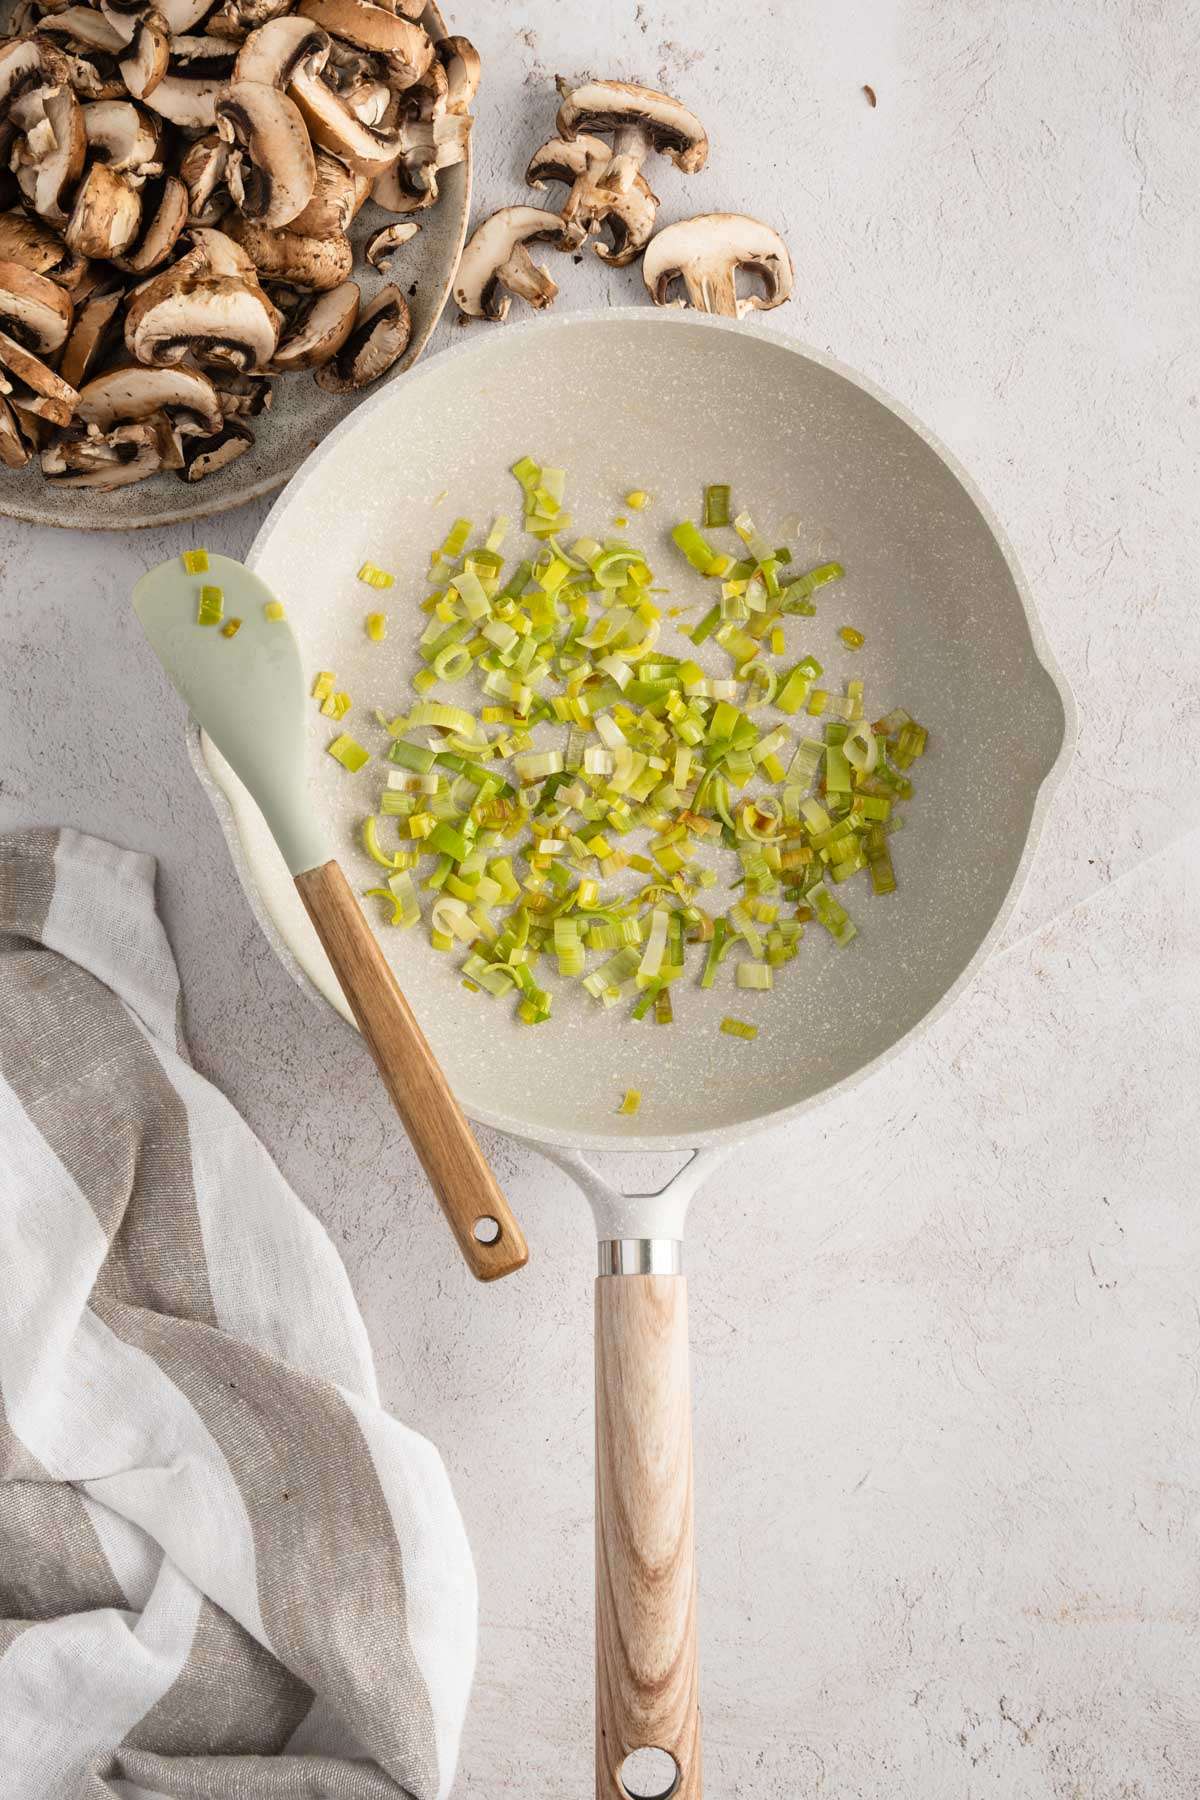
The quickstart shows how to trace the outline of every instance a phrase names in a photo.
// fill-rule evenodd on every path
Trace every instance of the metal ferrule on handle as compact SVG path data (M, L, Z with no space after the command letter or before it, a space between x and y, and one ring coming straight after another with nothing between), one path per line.
M634 1239L600 1239L598 1246L599 1275L603 1277L647 1275L675 1276L683 1274L683 1247L681 1239L638 1238Z

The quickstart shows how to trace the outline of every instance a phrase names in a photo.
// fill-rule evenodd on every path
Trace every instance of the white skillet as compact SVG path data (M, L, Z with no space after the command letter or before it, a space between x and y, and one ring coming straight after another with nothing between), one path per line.
M913 771L917 792L895 850L900 892L873 901L853 882L842 896L861 927L856 942L839 951L814 927L770 996L681 987L671 1029L597 1008L581 990L557 994L554 1023L530 1030L515 1023L507 1006L464 992L452 967L416 934L382 933L385 948L467 1115L537 1144L575 1179L592 1204L601 1248L597 1294L597 1796L701 1795L683 1235L688 1199L747 1131L795 1120L833 1089L862 1079L945 1007L982 959L1010 911L1074 734L1073 708L1003 534L963 471L913 418L854 373L776 336L690 314L623 309L477 329L462 348L436 358L361 408L313 454L272 509L249 561L284 601L311 669L332 668L358 704L347 724L378 749L370 708L400 709L412 668L429 551L458 513L480 521L519 508L506 468L522 453L567 468L576 528L603 534L631 486L654 496L635 528L680 605L702 597L666 543L671 524L696 514L703 485L722 480L802 565L838 556L848 578L818 595L818 617L789 625L789 648L814 651L832 676L861 675L872 709L903 705L931 729L931 752ZM222 817L239 872L266 933L297 977L345 1014L345 1004L268 832L214 747L203 743L196 756ZM323 753L331 729L313 707L307 770L322 820L351 876L372 885L355 834L383 772L351 779ZM657 1195L624 1195L590 1168L584 1152L599 1149L696 1151L682 1173ZM364 558L397 572L386 644L368 643L361 619L380 599L354 580ZM762 1028L753 1045L719 1034L721 1016L751 1016ZM842 652L833 633L846 622L866 633L859 655ZM629 1756L653 1746L664 1774L649 1783ZM645 1096L634 1120L614 1111L628 1087Z

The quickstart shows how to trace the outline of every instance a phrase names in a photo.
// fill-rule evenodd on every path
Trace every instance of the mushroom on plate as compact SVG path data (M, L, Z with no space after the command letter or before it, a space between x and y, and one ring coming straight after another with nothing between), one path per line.
M686 303L669 299L671 286L678 279L683 280L687 304L706 312L741 319L753 310L769 310L787 301L793 287L793 266L786 246L777 232L754 218L741 214L716 213L679 221L664 228L651 241L643 258L642 271L647 290L657 306ZM740 269L760 277L763 293L737 294L736 277Z
M280 315L254 278L243 273L200 273L213 265L197 250L147 282L134 295L125 318L125 343L134 360L154 367L190 361L205 368L227 366L239 370L263 370L272 357L278 336Z
M181 480L192 483L202 480L229 464L248 451L255 442L253 432L238 418L227 418L217 432L207 435L182 436L180 443L182 462L176 472Z
M571 190L560 208L565 224L561 248L571 250L579 248L590 234L606 227L612 244L597 241L593 246L596 256L618 267L633 263L653 234L659 200L640 173L626 190L600 184L612 161L609 146L599 139L582 133L573 140L553 139L543 144L532 156L526 171L526 183L540 192L551 182L561 182Z
M455 301L466 316L502 321L508 316L512 295L522 298L538 310L551 306L559 290L546 269L534 263L527 247L530 242L546 242L560 247L565 223L560 215L531 207L509 207L496 212L478 226L462 252L454 284Z
M137 238L141 217L141 199L137 188L103 162L93 162L77 190L71 214L64 229L65 243L81 257L116 258L130 248Z
M118 67L126 89L134 99L144 100L166 76L170 60L170 36L166 22L161 13L152 10L141 14L125 55L119 59Z
M403 89L420 80L434 59L433 42L420 24L370 0L300 0L297 11L335 37L381 57L387 65L391 85Z
M438 173L465 160L472 122L468 109L477 87L478 56L465 39L446 39L436 46L436 57L419 82L398 97L394 110L402 147L398 158L373 184L372 196L383 209L398 213L409 213L435 205L438 197Z
M177 414L185 414L199 429L214 432L222 428L223 414L216 386L201 370L184 366L153 368L127 360L94 377L79 391L78 418L103 432L119 424L143 420L163 413L175 422Z
M356 283L348 281L326 292L306 294L289 312L271 365L272 372L287 373L317 368L332 360L347 341L359 315L360 291Z
M420 231L420 223L415 220L405 220L378 228L367 241L365 248L366 259L374 268L382 270L390 256Z
M57 283L15 261L0 261L0 329L22 345L42 356L53 354L63 346L71 329L74 311L71 299Z
M285 225L300 213L312 197L316 180L315 158L307 129L298 108L280 88L263 81L235 80L215 106L217 132L232 147L225 178L232 198L243 216L273 230Z
M124 297L119 286L105 290L101 289L90 294L76 311L74 321L58 365L58 375L71 387L79 389L105 353L115 333L117 316Z
M556 124L558 136L568 142L582 133L596 137L611 136L612 146L608 168L598 174L599 185L627 192L652 151L667 154L683 173L697 173L705 164L710 143L701 121L682 102L656 90L620 81L590 81L573 88L560 77L557 83L561 98Z
M389 284L380 289L367 306L361 309L351 330L334 356L317 368L314 379L321 388L334 393L344 393L366 386L392 367L407 347L411 334L411 322L406 300L398 288Z
M38 356L6 332L0 330L0 389L10 400L54 424L67 425L73 417L78 403L78 393Z
M170 425L163 415L142 421L119 425L106 434L65 435L42 451L41 462L43 474L52 485L106 492L140 481L165 468L179 467L182 459Z
M154 180L141 190L141 231L131 247L124 253L109 259L122 271L131 274L146 274L162 265L172 253L187 224L188 218L188 194L183 182L175 176L164 176Z
M306 290L326 291L340 285L349 278L353 265L353 250L347 237L331 235L316 237L284 229L273 231L252 220L235 215L227 221L230 236L247 252L256 271L263 280Z

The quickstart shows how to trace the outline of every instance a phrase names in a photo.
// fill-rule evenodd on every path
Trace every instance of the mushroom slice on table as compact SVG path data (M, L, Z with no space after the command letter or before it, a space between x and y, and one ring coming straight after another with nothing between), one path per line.
M3 391L33 412L55 424L66 425L74 417L79 400L78 392L38 357L6 333L0 330L0 364L5 372ZM19 388L19 392L13 386L14 380Z
M70 297L53 281L15 262L0 260L0 329L25 347L42 356L53 354L65 343L71 328L74 308Z
M482 222L476 229L462 252L454 283L454 297L464 315L502 321L507 317L514 294L538 310L551 306L559 289L546 270L533 262L526 245L535 241L560 245L565 225L561 215L530 207L513 207L500 210Z
M387 63L392 85L405 88L420 80L435 58L433 42L421 25L369 0L300 0L297 13L317 24L333 36L382 57Z
M210 132L194 140L187 149L179 164L179 175L187 190L189 223L215 226L230 208L232 201L225 184L231 146L216 133Z
M176 471L180 479L190 483L200 481L236 460L254 445L254 433L238 418L227 418L216 433L205 435L185 435L179 440L183 463Z
M132 298L125 321L125 343L135 361L154 366L167 366L189 360L205 368L227 366L240 370L264 370L274 353L280 320L276 309L257 286L231 276L172 281L169 272L153 279Z
M65 225L67 214L64 201L83 171L86 154L86 139L80 105L71 87L64 85L28 97L40 116L13 150L12 166L24 198L33 211L55 226Z
M88 154L115 172L148 176L162 173L163 163L162 122L148 117L131 101L110 100L89 103L83 106L82 113Z
M283 226L301 212L314 193L316 178L314 153L303 117L292 100L277 87L261 81L234 81L216 107L217 131L233 147L225 176L230 193L244 216L272 230Z
M158 11L148 11L139 18L136 30L126 53L120 60L118 66L126 88L133 99L144 100L167 75L170 61L170 35L165 21Z
M80 389L107 349L124 296L119 287L106 291L98 291L88 296L76 312L74 322L58 366L59 377L73 388Z
M702 311L741 319L753 310L769 310L788 300L793 284L793 264L783 239L770 227L747 215L721 213L698 216L668 225L652 239L644 255L642 270L646 286L656 305L681 304L670 300L670 289L675 279L683 279L687 303ZM759 276L764 293L738 296L736 278L739 268Z
M270 231L255 221L235 216L228 221L229 233L249 256L259 276L264 280L306 290L328 291L348 280L353 267L353 248L345 236L314 237L286 230Z
M392 367L406 349L411 336L411 319L405 298L396 286L389 284L382 287L359 313L353 328L334 357L317 368L314 379L321 388L331 393L346 393L368 385Z
M557 85L562 98L556 121L558 136L568 141L582 133L613 138L609 168L598 176L601 184L621 191L629 189L649 155L655 151L668 155L682 172L696 173L705 165L709 146L707 134L697 116L675 98L653 89L618 81L591 81L572 88L560 78Z
M542 145L529 161L525 181L536 190L543 191L549 182L561 182L571 189L560 210L566 225L561 248L573 250L581 246L590 233L607 227L612 245L599 241L592 245L597 256L619 267L633 262L652 236L659 202L640 173L628 189L618 190L600 185L599 178L608 169L611 159L609 148L602 140L583 134L570 141L555 138Z
M406 220L378 228L368 239L365 246L366 259L376 270L383 270L388 259L404 244L412 239L421 229L419 221Z
M219 395L212 381L198 369L181 366L154 368L127 361L102 372L80 389L78 415L85 423L105 432L115 425L183 411L195 419L199 429L210 432L220 429L223 418Z
M42 452L41 463L43 474L54 486L87 488L105 493L143 480L163 469L179 465L180 456L167 420L158 418L119 425L107 434L87 434L61 438Z
M183 182L173 175L159 178L142 190L142 228L139 238L128 252L112 259L123 272L140 275L148 273L166 263L188 222L188 194Z
M307 295L289 314L271 365L272 372L289 373L319 367L328 362L342 349L355 325L359 313L360 291L356 282L348 281L324 293Z
M136 241L141 221L141 197L136 188L104 163L95 162L89 168L76 193L72 212L64 230L66 244L80 256L96 258L114 258L125 252Z

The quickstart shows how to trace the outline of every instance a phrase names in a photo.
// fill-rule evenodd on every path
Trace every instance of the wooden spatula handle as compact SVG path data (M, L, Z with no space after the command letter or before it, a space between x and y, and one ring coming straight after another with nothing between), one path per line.
M683 1275L602 1275L596 1287L596 1800L624 1800L630 1791L621 1782L622 1764L637 1749L667 1751L678 1768L678 1786L662 1785L677 1800L701 1800L703 1788L699 1704L686 1283Z
M489 1281L514 1272L527 1262L526 1241L368 924L338 862L331 861L295 876L296 886L399 1115L470 1268L479 1280Z

